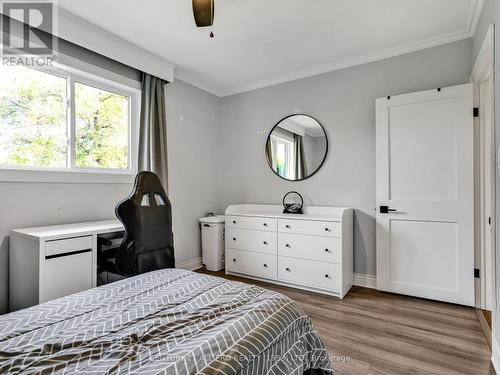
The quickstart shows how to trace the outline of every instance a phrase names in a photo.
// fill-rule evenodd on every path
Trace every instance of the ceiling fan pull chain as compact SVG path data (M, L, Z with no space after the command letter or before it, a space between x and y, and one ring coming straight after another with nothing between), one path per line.
M212 22L212 29L209 35L210 35L210 38L214 38L213 27L214 8L214 1L216 0L211 0L211 6Z

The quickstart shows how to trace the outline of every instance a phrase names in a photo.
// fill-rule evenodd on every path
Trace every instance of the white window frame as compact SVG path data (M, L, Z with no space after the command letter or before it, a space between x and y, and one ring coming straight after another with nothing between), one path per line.
M68 142L66 167L62 168L56 167L46 167L0 164L0 182L37 182L88 183L132 183L138 170L137 164L138 150L138 138L140 111L140 100L141 94L139 81L134 87L123 83L67 66L58 64L51 68L40 68L36 70L67 79L67 106ZM128 152L127 159L128 169L122 169L91 167L78 167L75 163L76 148L75 150L76 135L75 128L76 124L75 117L71 114L75 113L75 83L79 83L128 97L129 107ZM110 72L112 78L114 73Z
M275 144L280 143L285 144L286 171L286 175L281 177L288 179L295 179L294 172L295 168L295 164L292 151L294 146L294 140L287 137L281 136L271 135L271 139ZM276 165L273 164L273 169L276 170Z

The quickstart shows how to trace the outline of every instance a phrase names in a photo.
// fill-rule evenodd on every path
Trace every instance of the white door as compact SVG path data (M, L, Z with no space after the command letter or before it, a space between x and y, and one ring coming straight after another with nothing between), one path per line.
M473 146L473 91L472 84L377 99L376 104L376 150L377 248L377 288L381 290L472 306L474 302L474 209Z

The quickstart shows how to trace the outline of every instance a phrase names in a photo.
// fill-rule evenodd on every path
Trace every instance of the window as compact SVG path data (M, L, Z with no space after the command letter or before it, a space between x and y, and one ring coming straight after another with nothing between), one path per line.
M133 135L132 119L137 119L138 96L136 91L108 81L88 77L83 74L75 74L63 69L39 70L18 66L0 66L0 165L5 168L58 169L83 171L134 172L132 145Z
M295 173L295 162L293 157L294 153L293 151L294 145L293 141L283 137L271 135L271 144L273 155L277 155L273 160L273 164L274 162L273 168L279 176L289 179L294 179Z
M67 88L66 79L60 77L21 67L8 67L2 66L0 76L0 164L48 167L65 167L67 158Z
M75 162L78 167L98 167L103 168L126 169L128 165L129 108L129 98L124 96L76 82L75 87L76 146Z

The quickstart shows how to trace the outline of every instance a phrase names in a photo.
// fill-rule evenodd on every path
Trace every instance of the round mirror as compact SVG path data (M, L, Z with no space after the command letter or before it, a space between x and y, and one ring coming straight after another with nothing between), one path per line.
M274 172L279 176L287 180L296 181L305 179L313 175L319 170L327 156L328 146L328 142L326 132L320 123L312 117L307 115L298 114L288 116L277 123L271 131L268 137L266 147L266 157L269 165Z

